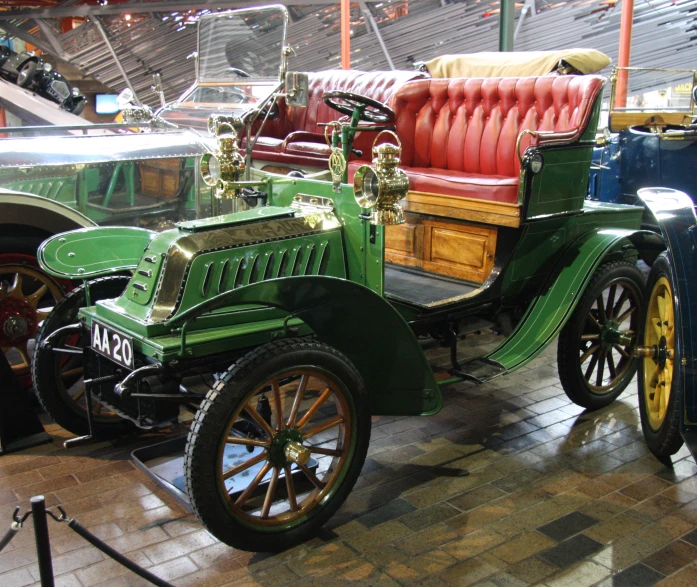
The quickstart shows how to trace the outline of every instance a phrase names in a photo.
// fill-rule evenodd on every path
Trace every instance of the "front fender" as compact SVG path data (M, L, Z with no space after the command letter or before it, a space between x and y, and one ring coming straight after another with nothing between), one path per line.
M44 241L39 248L37 257L40 265L46 272L55 277L67 279L88 279L135 270L150 240L158 233L149 230L133 227L94 227L58 234Z
M29 226L46 232L50 234L72 230L78 228L95 226L94 222L79 212L59 202L43 197L12 190L0 188L0 231L3 224L10 224L20 226Z
M348 356L363 376L369 394L372 415L432 415L442 407L442 397L432 371L414 334L402 317L388 302L371 290L353 282L331 277L313 276L301 276L266 281L243 287L221 295L181 314L166 325L175 326L216 308L246 304L265 305L280 308L309 325L320 339Z
M669 257L673 269L672 276L672 285L674 296L675 321L678 329L675 357L682 362L678 371L679 388L683 391L684 411L684 423L688 425L697 425L697 393L692 392L697 386L697 216L695 212L693 200L685 193L667 188L646 188L638 190L638 195L655 216L666 243Z

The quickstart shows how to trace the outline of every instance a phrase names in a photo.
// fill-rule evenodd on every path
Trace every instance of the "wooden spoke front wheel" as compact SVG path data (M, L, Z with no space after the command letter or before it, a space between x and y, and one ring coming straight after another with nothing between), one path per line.
M354 484L365 457L370 424L360 377L348 360L330 347L316 342L295 339L261 347L232 367L203 403L192 426L185 464L189 494L196 513L212 533L228 544L249 550L277 550L310 537L338 507Z

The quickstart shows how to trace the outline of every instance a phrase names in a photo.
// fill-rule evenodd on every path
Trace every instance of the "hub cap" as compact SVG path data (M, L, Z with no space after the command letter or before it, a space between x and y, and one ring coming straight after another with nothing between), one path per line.
M0 265L0 347L7 357L16 376L21 377L29 374L31 341L35 338L40 324L48 315L51 309L63 296L60 287L47 276L40 271L31 267L18 265Z
M261 385L240 404L230 421L220 446L218 458L219 488L233 513L252 525L264 527L285 526L306 515L325 500L338 486L348 460L352 437L351 411L342 386L330 375L319 369L306 368L281 373Z

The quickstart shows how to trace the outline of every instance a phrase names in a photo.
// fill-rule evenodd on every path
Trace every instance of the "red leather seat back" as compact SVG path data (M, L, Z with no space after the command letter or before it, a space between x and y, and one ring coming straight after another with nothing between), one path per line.
M309 73L308 108L288 107L283 100L279 101L280 116L266 124L263 135L283 139L292 132L297 131L324 133L324 128L318 124L340 119L342 114L326 105L323 101L324 92L337 90L360 94L384 103L389 103L395 90L409 80L416 80L426 77L424 73L413 71L366 72L355 70L330 70L328 71ZM359 133L354 147L360 149L369 149L377 133Z
M523 129L563 132L587 125L594 102L604 83L603 78L598 76L543 76L520 78L455 78L418 80L409 82L398 88L393 97L393 104L397 117L397 133L402 142L402 164L411 167L430 167L475 174L518 177L520 167L515 150L518 135Z

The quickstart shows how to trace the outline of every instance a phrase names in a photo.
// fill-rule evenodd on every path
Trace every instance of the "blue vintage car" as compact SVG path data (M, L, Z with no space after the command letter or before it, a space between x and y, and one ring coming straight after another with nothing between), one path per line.
M695 99L694 95L696 72L689 70L664 70L640 68L617 68L613 71L608 126L594 150L588 190L589 199L615 203L642 204L637 195L639 189L654 186L660 186L685 192L693 196L697 195L697 174L690 172L697 163L697 125L692 124L695 117ZM630 90L637 93L637 97L630 98L623 107L616 107L617 81L623 72L628 78ZM659 225L648 209L643 220L644 227L659 232ZM665 86L669 89L652 89Z
M640 343L634 352L639 358L639 401L643 434L650 449L658 458L665 458L676 453L685 442L697 459L697 286L697 218L693 200L683 192L668 188L645 188L639 190L637 196L655 217L667 248L653 263L646 287L646 305L641 322Z

